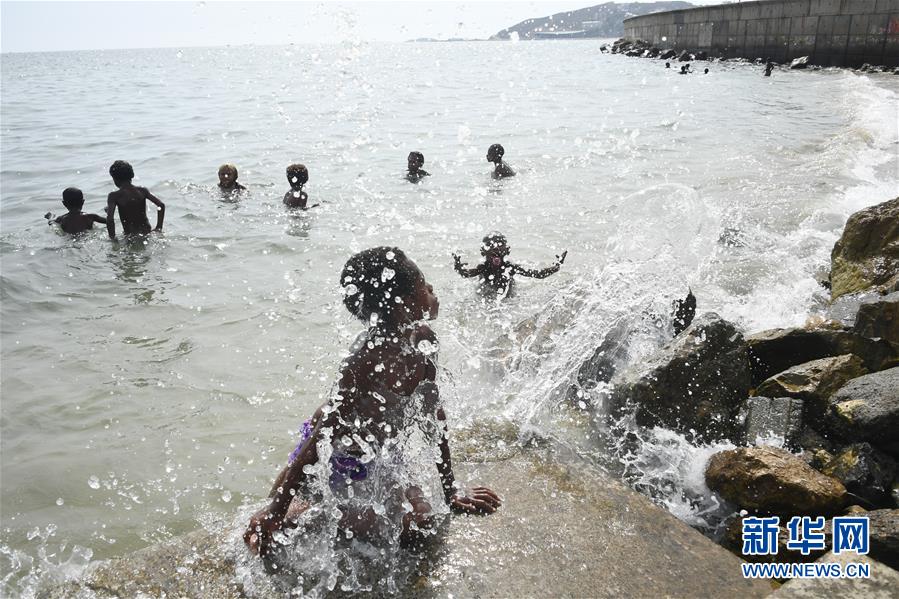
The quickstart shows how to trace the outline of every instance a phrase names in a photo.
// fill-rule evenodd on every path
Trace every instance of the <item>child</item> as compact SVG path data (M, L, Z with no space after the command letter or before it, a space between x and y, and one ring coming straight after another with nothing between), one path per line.
M495 179L498 179L515 176L515 171L507 164L502 159L504 153L504 149L502 145L498 144L493 144L488 149L487 156L486 154L487 161L494 163L495 168L491 176Z
M232 164L224 164L218 169L219 187L222 191L229 192L241 191L246 189L244 186L237 182L238 174L236 166Z
M70 234L77 234L92 229L94 222L105 224L107 223L106 218L93 214L86 214L81 211L84 203L83 192L79 189L70 187L64 190L62 194L63 199L62 203L68 209L68 213L53 219L52 215L48 213L44 216L49 220L48 224L57 223L63 231Z
M418 267L398 248L376 247L356 254L348 260L339 278L345 293L344 304L351 313L370 326L352 346L350 355L342 362L337 392L304 425L305 435L274 484L269 505L253 516L243 537L248 547L264 558L276 548L275 534L285 528L296 528L298 515L308 508L314 493L311 487L320 452L325 452L326 482L337 499L340 512L339 528L347 536L369 541L386 528L400 531L399 540L406 545L433 524L432 511L421 488L410 482L401 483L402 441L418 427L423 431L429 422L437 422L437 438L430 437L441 455L435 464L441 480L444 499L453 512L477 514L492 513L501 505L497 495L485 487L475 487L470 495L463 494L456 485L451 465L444 411L440 409L433 352L425 351L436 343L435 334L422 320L437 318L439 303Z
M424 155L420 152L414 151L409 154L407 159L408 171L405 177L407 181L414 183L418 183L425 177L430 175L428 172L422 169L424 162Z
M308 181L309 176L307 168L302 164L292 164L287 167L286 172L291 189L285 195L283 199L283 203L290 208L299 208L303 210L320 205L316 204L307 207L308 195L302 188Z
M497 295L508 296L512 294L515 274L533 278L543 279L559 271L567 255L567 250L557 257L557 263L545 269L539 270L526 269L516 264L506 262L506 257L510 252L506 239L501 233L491 233L484 237L481 248L481 254L485 257L485 261L474 268L470 269L464 267L459 255L453 254L455 270L462 276L467 278L477 276L481 277L480 292L485 295Z
M115 221L114 217L117 208L119 210L120 218L124 234L148 234L152 230L146 214L146 205L147 199L157 207L157 220L155 231L162 231L165 212L165 204L150 193L146 188L134 186L132 182L134 175L133 167L127 162L119 160L114 162L108 170L118 190L109 193L107 207L107 228L110 239L116 240Z

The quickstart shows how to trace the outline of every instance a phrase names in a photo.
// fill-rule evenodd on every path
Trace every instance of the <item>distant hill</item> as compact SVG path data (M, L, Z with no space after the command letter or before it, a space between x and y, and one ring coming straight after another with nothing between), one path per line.
M645 3L617 3L611 2L577 10L557 13L547 17L528 19L492 35L490 40L508 40L515 32L521 40L559 38L604 38L621 37L623 33L623 20L630 17L657 12L690 8L695 5L682 1L661 1Z

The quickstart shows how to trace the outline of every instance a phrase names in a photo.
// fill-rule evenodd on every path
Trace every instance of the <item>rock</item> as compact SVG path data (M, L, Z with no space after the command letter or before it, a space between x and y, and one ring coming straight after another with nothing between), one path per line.
M899 292L893 292L879 300L865 303L860 306L857 314L853 332L868 338L881 338L895 344L899 345Z
M838 481L824 475L808 466L803 460L782 449L765 446L722 451L712 456L706 469L705 476L707 485L728 501L742 508L787 517L796 515L825 516L840 513L846 501L846 488Z
M806 69L809 65L809 56L804 56L795 59L791 61L789 68L792 69Z
M867 72L877 70L869 63L864 63L862 66L857 69L858 71L863 72Z
M871 556L895 569L899 569L899 509L883 509L870 511L865 514L869 519L870 541Z
M789 532L784 522L779 528L777 539L778 543L777 553L773 555L742 555L743 541L743 517L736 515L727 521L720 541L721 545L745 561L753 563L805 563L814 561L823 555L826 551L812 550L806 557L799 551L794 551L787 548L787 543L789 539Z
M576 378L579 388L587 390L592 389L599 383L605 383L610 381L618 368L627 358L628 343L631 330L624 321L620 321L608 331L602 342L596 349L590 358L582 364L577 373Z
M666 49L659 55L659 59L664 60L669 60L674 58L677 56L677 52L673 49Z
M691 324L695 316L697 303L691 289L688 289L688 295L682 300L678 299L673 302L672 310L673 328L675 336L679 334Z
M832 298L835 299L845 294L864 290L870 287L885 284L899 273L899 197L854 213L848 220L841 237L835 245L831 255L831 279Z
M661 52L660 48L655 47L653 47L646 51L645 56L649 58L656 58Z
M769 397L792 397L804 400L806 404L806 413L814 419L819 418L825 414L827 406L827 399L848 381L867 373L861 360L852 354L844 355L816 360L795 366L766 380L760 384L756 391L758 395Z
M887 370L854 379L845 385L831 397L829 410L827 416L827 424L830 430L839 437L849 441L862 440L867 441L895 457L899 456L899 376L899 366Z
M788 447L797 447L802 430L802 421L803 401L799 399L786 397L777 398L753 397L747 401L747 412L745 428L745 444L755 444L759 438L765 439L773 436L783 440Z
M566 466L531 455L519 459L483 464L457 464L459 480L479 481L497 491L505 500L501 509L487 517L452 516L421 566L421 575L408 587L399 587L395 596L424 599L439 597L644 597L703 596L710 586L723 595L759 599L771 592L766 581L743 579L739 559L623 484L582 464ZM255 597L286 597L286 590L265 588L273 583L254 560L239 569L221 553L236 553L239 560L247 559L239 541L222 542L220 533L201 532L100 564L84 580L65 584L45 596L49 599L76 597L173 597L210 598L245 596L238 585L247 585ZM388 596L377 592L365 596ZM404 556L391 556L392 563Z
M844 599L852 597L868 599L893 599L896 595L896 589L899 585L899 572L880 562L867 556L861 556L844 552L839 555L828 552L815 563L838 563L844 571L848 564L869 564L870 576L866 578L826 578L814 577L790 579L770 595L770 599Z
M709 56L707 52L705 51L700 51L695 54L695 60L708 60Z
M844 448L820 468L821 472L842 482L848 492L867 501L870 507L888 507L891 502L891 484L895 478L897 465L895 461L887 455L877 450L868 443L855 443Z
M818 327L810 328L774 329L750 335L747 340L752 378L752 384L756 386L767 378L800 364L826 357L853 354L861 358L867 371L873 372L893 366L899 358L899 350L892 344L884 340L869 339L841 327L835 328Z
M693 60L693 55L689 52L687 50L683 50L678 56L677 54L677 60L681 62L688 62Z
M709 312L696 319L685 331L647 360L622 374L610 398L613 414L620 414L629 407L634 409L637 424L641 426L662 426L682 433L693 439L734 438L738 436L739 425L737 415L749 389L749 373L746 345L741 334L734 325Z

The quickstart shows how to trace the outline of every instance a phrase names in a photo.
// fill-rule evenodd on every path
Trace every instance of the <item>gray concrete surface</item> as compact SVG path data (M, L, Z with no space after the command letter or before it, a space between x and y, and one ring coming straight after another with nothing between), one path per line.
M506 501L499 512L487 517L453 517L430 559L431 566L400 595L408 597L733 597L750 598L767 596L773 588L769 582L743 579L739 559L617 481L579 468L571 469L533 457L518 457L510 460L481 464L461 464L457 468L461 480L491 485ZM51 589L44 597L79 597L148 596L242 598L247 590L235 581L235 558L224 533L197 532L125 557L98 564L82 581Z
M810 56L811 63L826 66L859 66L865 63L899 67L899 0L766 0L758 2L746 2L657 13L630 18L624 21L625 38L646 40L660 47L704 51L725 57L767 58L784 63L801 56Z

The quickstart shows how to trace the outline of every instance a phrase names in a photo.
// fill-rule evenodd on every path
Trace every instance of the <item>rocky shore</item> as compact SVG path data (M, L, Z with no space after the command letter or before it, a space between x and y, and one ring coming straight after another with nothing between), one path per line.
M632 40L624 38L620 38L610 45L604 45L600 48L602 53L621 54L632 57L651 58L674 62L686 63L696 61L743 62L778 65L779 64L766 57L728 57L712 54L708 52L685 49L662 48L644 40ZM899 67L890 67L867 64L867 63L855 70L862 72L879 72L899 74ZM810 61L808 56L803 56L795 59L783 66L793 69L820 68Z
M783 526L792 516L822 516L828 519L838 515L863 514L870 517L872 558L899 569L899 316L899 201L898 197L851 215L832 253L828 285L831 290L831 313L851 314L845 319L810 318L807 326L747 333L713 313L702 314L648 361L613 378L610 415L632 414L637 425L644 427L661 426L681 433L692 442L727 441L739 447L712 455L705 470L706 485L734 510L719 543L740 555L741 519L749 516L778 515ZM822 552L806 556L781 546L777 555L764 556L768 562L809 561L820 557ZM582 372L578 377L588 384L590 376Z

